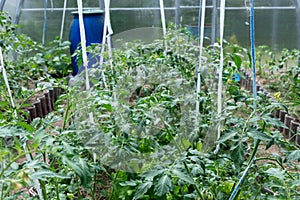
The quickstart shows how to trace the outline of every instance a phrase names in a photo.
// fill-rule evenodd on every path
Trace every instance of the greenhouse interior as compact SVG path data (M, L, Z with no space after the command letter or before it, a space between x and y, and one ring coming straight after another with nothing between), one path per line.
M165 200L243 200L266 199L293 200L300 199L300 0L105 0L0 0L1 17L0 48L0 200L20 199L63 200L154 200L158 199Z

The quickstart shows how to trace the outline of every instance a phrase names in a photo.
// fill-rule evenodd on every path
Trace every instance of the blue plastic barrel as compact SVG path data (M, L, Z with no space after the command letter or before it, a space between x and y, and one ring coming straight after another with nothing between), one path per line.
M83 13L83 19L85 28L86 40L86 46L88 46L94 43L102 43L103 32L104 22L104 11L102 10L84 10ZM79 16L77 10L76 12L72 12L73 16L73 20L71 25L69 39L71 43L70 52L72 56L81 41L80 37ZM74 76L78 74L77 56L73 57L72 58L72 62L73 74Z

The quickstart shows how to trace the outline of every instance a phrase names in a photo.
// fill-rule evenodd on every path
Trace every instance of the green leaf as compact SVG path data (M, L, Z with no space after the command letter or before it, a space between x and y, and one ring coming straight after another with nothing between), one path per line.
M63 162L73 169L74 171L80 179L81 183L83 187L88 188L92 180L92 176L87 164L86 161L81 158L80 158L74 162L73 160L69 160L66 156L63 156Z
M141 181L133 180L129 180L131 181L126 181L119 184L122 186L135 186Z
M267 170L266 173L270 175L268 176L272 176L277 178L281 180L284 180L285 176L285 171L278 168L271 168Z
M238 53L236 53L232 55L231 56L234 62L238 69L239 69L242 63L242 57L241 59L242 55Z
M271 146L275 144L275 140L273 137L267 144L266 146L266 150L268 150Z
M37 171L30 174L30 176L34 179L47 180L47 178L56 178L63 179L67 179L71 178L69 176L61 175L49 170L39 170L41 171Z
M148 178L153 178L157 176L162 174L163 172L164 174L165 169L162 169L158 170L152 170L148 171L141 175L141 177Z
M257 130L252 130L248 132L247 131L247 135L250 137L264 141L270 141L272 138L265 133L263 132L261 132Z
M234 163L237 166L235 167L240 167L240 166L244 161L244 156L246 152L247 146L241 142L239 142L236 146L231 148L230 151L231 149L231 158L233 159Z
M288 162L298 160L300 160L300 150L294 150L296 151L292 151L289 155L287 155L284 162Z
M228 111L232 110L235 110L239 107L235 106L229 106L225 108L227 109L225 110L230 110Z
M30 125L24 122L17 122L17 125L21 127L31 133L35 132L34 131L34 128Z
M248 120L248 123L257 123L255 122L259 121L260 117L258 116L254 116Z
M172 191L173 187L172 181L170 177L168 176L170 175L165 175L161 177L158 182L155 186L154 191L155 189L155 195L159 196L160 197L164 195L170 191Z
M293 187L299 187L300 185L300 179L296 179L298 180L294 180L291 185Z
M134 195L133 200L139 199L140 198L151 188L152 184L152 180L150 181L149 179L148 181L138 186L138 187Z
M29 133L24 130L16 127L17 126L13 126L11 127L0 127L0 137L11 137L15 136L26 137L26 134Z
M11 163L10 167L15 170L18 170L19 168L19 167L18 163L14 162L12 163Z
M273 118L273 116L270 116L270 114L266 115L263 115L262 118L267 124L277 127L283 127L284 125L285 124L281 122L279 118Z
M222 143L232 138L239 133L237 132L232 131L227 133L226 133L220 137L220 140L219 138L218 143Z
M189 175L182 171L178 169L174 169L172 170L173 174L174 174L180 179L186 182L191 184L195 184L194 179L189 176Z
M283 163L281 155L275 153L272 154L276 159L281 165Z

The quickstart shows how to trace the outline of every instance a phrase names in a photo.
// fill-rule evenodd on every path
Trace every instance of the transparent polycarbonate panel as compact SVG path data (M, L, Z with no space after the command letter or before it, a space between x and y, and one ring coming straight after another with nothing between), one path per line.
M20 22L20 28L22 32L27 34L33 39L37 41L42 41L42 36L44 20L44 12L42 11L36 11L32 12L23 12L22 15ZM57 37L60 36L61 25L62 19L62 11L48 11L47 14L45 38L46 43L53 40ZM73 18L71 11L66 11L66 16L64 26L63 40L68 40L69 36L69 33L71 22Z
M159 0L152 1L150 0L125 0L127 1L121 0L117 0L115 1L111 1L111 7L115 7L128 8L132 7L136 8L139 7L144 8L151 7L155 7L159 6ZM169 1L164 1L164 6L169 7L174 5L174 0L167 0Z
M255 0L254 3L255 6L265 6L269 7L274 6L293 6L295 0ZM239 7L247 5L250 5L250 0L226 0L226 6L231 7Z
M297 23L300 27L300 12L298 22L297 19L295 4L296 0L255 0L255 39L256 45L268 45L275 49L290 48L298 48L298 38ZM136 28L147 27L161 27L161 19L159 7L159 0L111 0L111 17L112 25L115 34ZM234 41L243 46L249 47L249 0L226 0L225 35L225 39ZM190 28L190 30L197 34L199 19L199 12L200 0L164 0L166 17L167 24L175 23L176 19L182 26ZM41 41L44 21L44 1L38 0L24 0L24 8L21 15L20 22L21 26L20 31L28 34L37 41ZM52 0L48 0L47 10L46 33L45 37L46 41L50 41L60 35L60 31L62 16L62 11L64 0L53 0L53 11L51 1ZM71 11L77 10L77 0L68 0L63 39L68 40L71 22L73 17ZM206 36L210 36L210 31L215 27L212 27L213 22L212 7L214 0L207 0L207 4L205 24L205 30ZM84 8L98 8L103 6L103 0L83 0L83 4ZM6 1L5 9L14 17L18 0ZM219 9L218 7L215 22L216 36L219 37ZM176 8L176 2L180 2L180 9ZM216 0L218 6L220 5L220 0ZM175 18L179 12L180 16Z

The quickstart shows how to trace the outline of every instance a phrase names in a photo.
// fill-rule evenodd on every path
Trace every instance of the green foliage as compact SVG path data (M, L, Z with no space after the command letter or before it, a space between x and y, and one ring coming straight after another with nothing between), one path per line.
M201 92L195 95L195 84L198 49L196 41L181 30L169 30L167 38L168 50L165 52L164 41L156 41L151 44L133 43L114 51L111 68L110 62L105 62L101 68L88 70L92 87L88 90L83 90L85 83L79 77L72 87L64 86L65 92L56 103L58 109L43 119L36 119L29 125L23 121L21 109L32 92L24 87L16 87L16 82L29 74L19 73L30 63L33 72L39 72L41 65L49 66L49 70L64 70L63 65L69 63L69 59L64 52L68 44L54 41L52 47L39 53L40 46L24 36L22 38L28 45L14 47L22 64L14 65L16 70L12 70L10 77L15 93L22 101L17 106L17 113L11 106L6 96L5 87L1 83L0 120L0 199L37 199L21 191L28 187L36 187L36 181L40 186L44 199L164 199L168 200L191 199L228 199L245 169L249 169L248 175L239 189L236 199L297 199L299 195L299 166L294 163L300 160L299 148L285 140L276 128L285 126L271 114L278 109L286 109L279 103L270 101L260 94L255 100L234 81L235 74L250 63L246 60L248 52L239 46L225 43L223 110L219 116L216 109L216 88L215 75L219 66L219 50L217 46L207 46L204 50L203 68L199 69L201 76ZM287 150L280 155L260 153L274 145L282 146ZM31 79L48 80L53 84L57 81L48 79L48 74L41 73ZM95 45L88 50L95 55L100 55L101 46ZM221 122L221 138L216 142L216 125ZM221 148L218 154L211 152L218 143ZM200 105L199 113L195 113L196 100ZM109 57L105 51L104 60L109 61ZM10 45L6 45L4 51L9 52ZM261 141L259 147L254 141ZM255 160L250 167L251 159ZM287 62L282 57L281 62Z
M300 53L298 49L288 50L290 49L283 49L281 52L277 53L273 51L267 46L259 46L257 53L257 64L259 68L258 74L267 82L266 87L270 92L280 94L280 98L276 100L280 100L289 106L291 113L299 117L299 96L300 94L299 89L299 85L300 81L299 76L300 72L299 67L299 57Z

